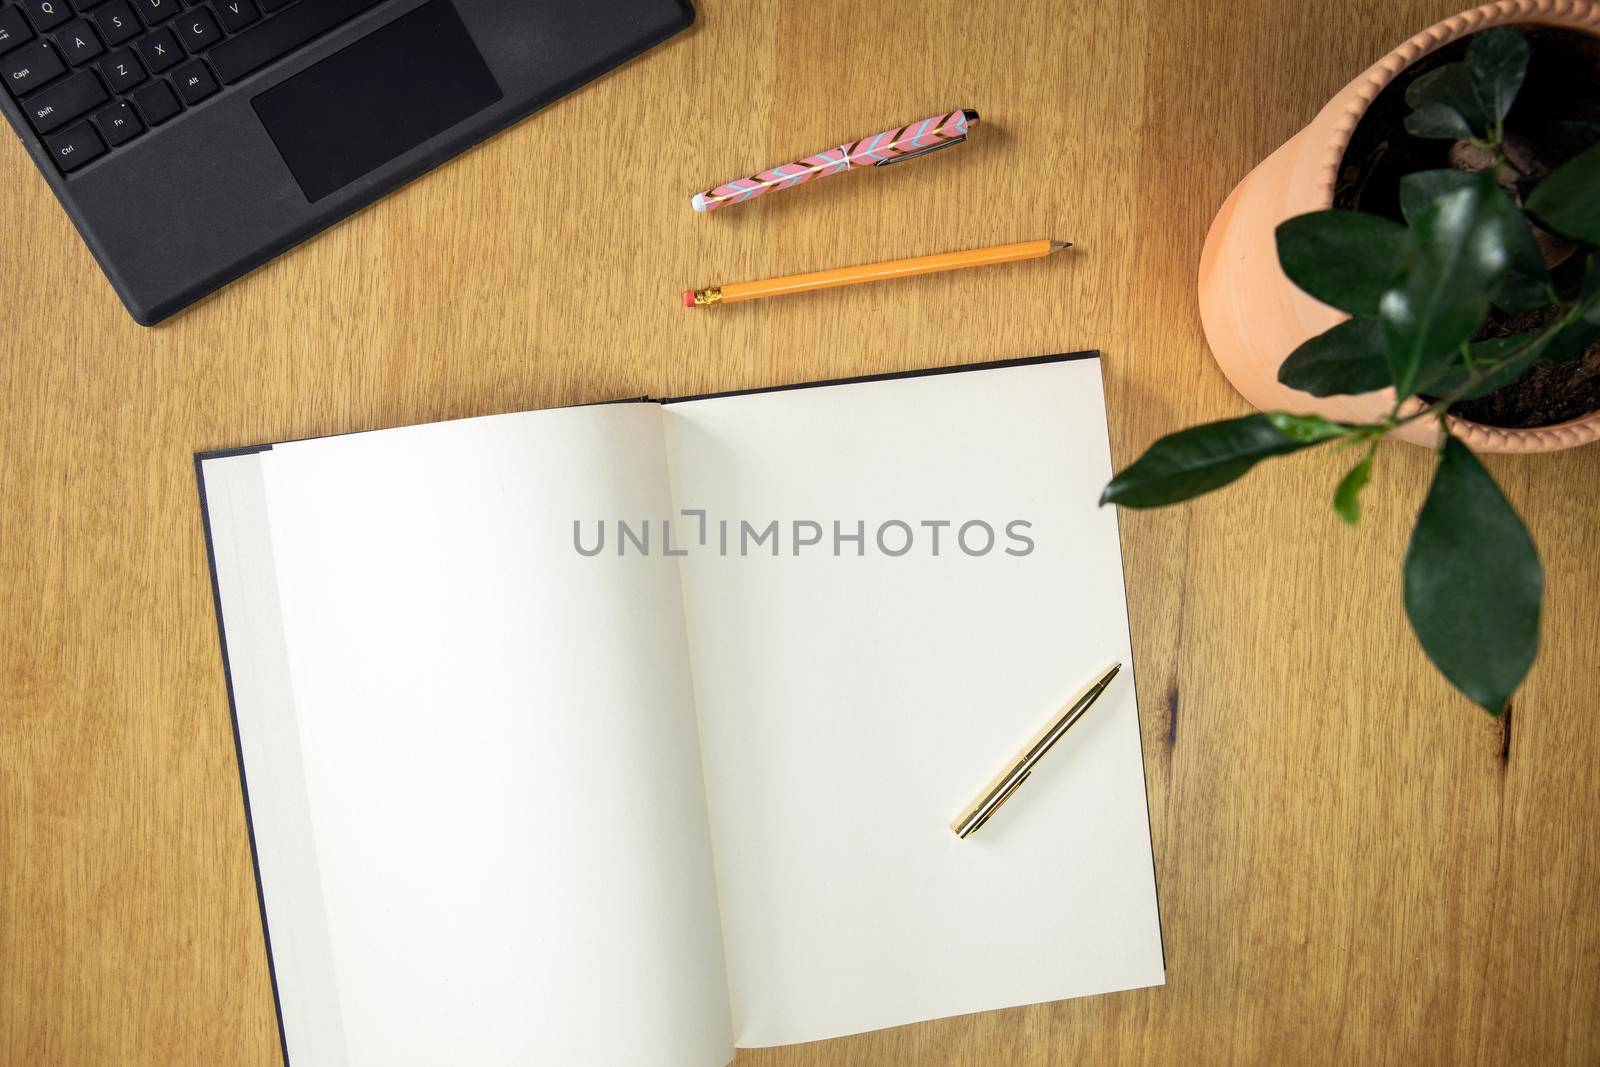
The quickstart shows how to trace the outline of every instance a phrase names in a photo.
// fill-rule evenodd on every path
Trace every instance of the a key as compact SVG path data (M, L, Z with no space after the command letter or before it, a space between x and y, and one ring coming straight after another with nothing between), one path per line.
M259 0L259 5L264 12L270 13L286 6L293 0Z
M105 153L106 149L99 136L88 123L82 123L67 131L46 139L46 148L64 172L73 171Z
M223 26L229 33L236 33L260 16L251 0L216 0L215 11Z
M0 7L0 53L8 51L31 39L33 34L31 29L23 17L20 9L12 6Z
M222 35L208 9L204 7L195 7L186 11L182 18L172 24L176 29L182 42L190 53L198 54L220 40Z
M48 134L72 121L97 105L106 101L108 97L96 74L91 69L76 73L34 94L21 103L34 129L41 134Z
M48 42L40 41L13 51L0 58L0 75L13 96L19 97L40 87L65 72L65 65Z
M159 74L177 64L186 58L175 36L169 28L161 28L135 42L134 46L145 66L153 74Z
M147 75L132 49L122 49L111 53L101 60L97 66L114 94L124 94L145 80Z
M21 4L36 30L40 33L48 32L73 17L73 12L67 0L21 0Z
M116 48L142 33L142 26L126 0L113 0L115 1L93 10L88 17L94 24L108 47Z
M143 125L131 106L125 101L120 101L95 113L92 118L101 135L109 146L115 147L126 143L145 131Z
M181 9L180 0L135 0L138 10L148 24L152 25L178 14Z
M181 111L181 106L170 87L164 81L156 80L131 91L130 98L148 126L156 126L170 119Z
M60 53L74 66L79 66L101 54L104 50L99 39L87 19L79 18L65 25L53 37Z
M216 92L218 87L210 72L202 61L196 60L172 70L171 77L173 83L186 104L193 106Z

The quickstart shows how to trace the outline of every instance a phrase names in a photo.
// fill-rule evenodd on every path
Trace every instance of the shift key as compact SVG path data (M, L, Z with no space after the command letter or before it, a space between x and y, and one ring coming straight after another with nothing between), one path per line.
M41 134L47 134L63 126L108 99L106 92L92 70L83 70L31 96L21 103L34 129Z
M220 43L206 55L223 83L230 84L333 29L368 8L376 6L381 0L319 0L313 3L301 3Z

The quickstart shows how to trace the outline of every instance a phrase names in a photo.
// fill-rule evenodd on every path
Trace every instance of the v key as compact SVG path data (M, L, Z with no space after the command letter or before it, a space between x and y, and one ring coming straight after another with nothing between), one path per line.
M220 0L214 5L219 20L228 33L233 33L258 20L259 12L252 0Z

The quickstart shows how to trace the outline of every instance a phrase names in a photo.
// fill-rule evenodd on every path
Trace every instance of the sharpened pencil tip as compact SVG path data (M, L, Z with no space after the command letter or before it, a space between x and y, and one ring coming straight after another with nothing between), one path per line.
M1072 247L1071 242L1066 242L1051 240L1049 250L1050 254Z

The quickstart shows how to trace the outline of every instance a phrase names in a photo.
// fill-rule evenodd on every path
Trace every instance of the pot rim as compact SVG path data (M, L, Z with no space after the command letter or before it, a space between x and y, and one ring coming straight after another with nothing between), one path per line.
M1322 209L1331 208L1339 168L1357 125L1381 91L1422 58L1455 41L1494 26L1520 24L1546 25L1600 36L1600 3L1583 0L1498 0L1442 20L1400 44L1367 70L1349 98L1328 142L1319 168L1316 201ZM1600 409L1566 422L1536 428L1502 428L1447 415L1451 431L1471 447L1508 452L1546 451L1574 447L1600 439ZM1423 410L1424 404L1413 396L1401 410L1403 416Z

